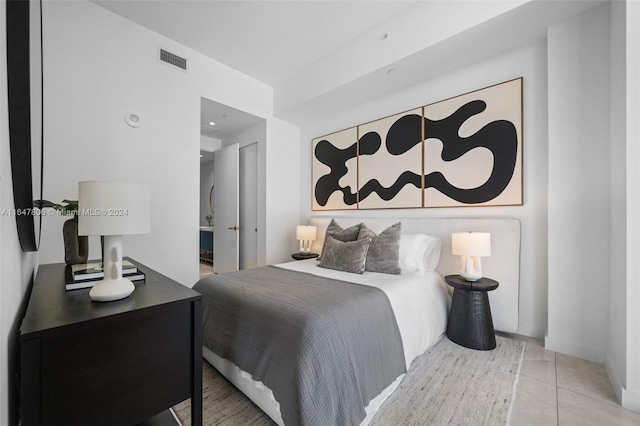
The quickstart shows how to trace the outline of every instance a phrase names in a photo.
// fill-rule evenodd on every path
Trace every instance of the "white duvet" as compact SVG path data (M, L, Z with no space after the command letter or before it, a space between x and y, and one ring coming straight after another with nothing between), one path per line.
M407 371L412 361L436 342L442 336L446 329L449 298L445 285L440 275L434 271L414 272L404 272L399 275L366 272L360 275L318 267L318 262L314 259L274 265L278 267L379 288L386 293L396 318L402 340ZM269 388L262 383L254 381L249 374L241 370L232 363L221 358L206 348L203 348L204 357L278 424L283 425L278 404ZM377 397L368 404L367 417L362 424L367 424L384 401L397 387L403 376L403 374Z

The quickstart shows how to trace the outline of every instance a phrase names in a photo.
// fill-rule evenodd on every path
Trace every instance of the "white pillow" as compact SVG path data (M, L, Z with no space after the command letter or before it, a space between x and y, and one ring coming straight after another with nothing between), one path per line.
M438 265L441 253L442 242L438 237L431 235L427 235L429 240L426 249L424 253L424 259L425 269L431 271L435 271Z
M429 242L428 236L424 234L401 234L399 248L399 262L400 266L403 271L412 272L423 271L425 270L424 257L425 251Z
M400 268L404 271L411 272L415 272L429 270L435 270L439 261L441 250L441 242L439 238L425 234L401 234L400 238L399 259Z

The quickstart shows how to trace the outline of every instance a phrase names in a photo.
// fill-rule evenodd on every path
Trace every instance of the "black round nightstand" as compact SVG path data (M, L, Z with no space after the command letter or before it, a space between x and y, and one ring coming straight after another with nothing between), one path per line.
M291 255L293 259L298 260L304 260L309 259L316 258L320 255L316 253L295 253Z
M497 281L487 278L482 278L474 282L470 282L457 275L449 275L445 277L446 283L454 288L452 303L447 326L447 337L452 341L467 348L479 350L490 350L496 347L495 335L487 292L495 289L500 285Z

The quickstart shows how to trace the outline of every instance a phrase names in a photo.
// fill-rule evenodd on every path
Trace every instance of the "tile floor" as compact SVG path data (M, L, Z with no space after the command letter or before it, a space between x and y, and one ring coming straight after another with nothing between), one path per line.
M640 426L640 414L623 408L619 404L607 374L603 365L558 353L544 349L542 341L522 336L509 335L526 342L526 347L516 392L516 396L510 422L511 426L529 425L588 426L631 425Z

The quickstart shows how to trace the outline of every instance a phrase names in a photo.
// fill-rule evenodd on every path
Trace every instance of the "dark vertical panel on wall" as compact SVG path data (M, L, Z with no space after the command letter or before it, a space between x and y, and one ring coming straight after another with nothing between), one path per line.
M7 0L6 5L8 106L9 129L14 203L16 209L33 208L33 202L31 156L30 84L30 66L29 51L30 47L29 0ZM33 218L32 214L24 215L16 215L17 229L20 242L23 251L37 251Z

